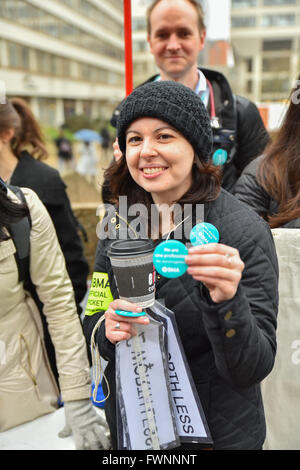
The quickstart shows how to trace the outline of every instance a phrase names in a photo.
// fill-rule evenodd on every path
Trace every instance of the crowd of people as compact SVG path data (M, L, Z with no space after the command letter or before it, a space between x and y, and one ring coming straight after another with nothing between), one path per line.
M197 206L202 205L205 222L215 225L220 235L219 242L191 248L185 234L181 234L181 242L188 247L187 270L180 278L156 277L156 299L163 299L165 306L174 312L185 355L212 438L212 449L249 450L263 449L268 423L265 418L261 384L271 374L276 360L278 315L285 315L278 308L280 302L278 258L271 229L283 228L293 230L300 228L300 103L293 98L300 89L300 75L296 87L292 90L284 120L276 136L270 138L255 104L243 97L234 95L226 78L219 72L197 67L198 55L205 45L205 21L202 8L196 0L154 0L147 11L148 41L159 73L139 86L121 102L110 120L116 128L116 139L111 149L112 161L106 170L101 199L115 208L116 216L109 220L106 233L115 233L118 227L130 232L131 219L118 216L120 197L127 196L128 206L142 202L147 208L190 204L193 224L197 224ZM140 312L139 305L120 298L108 252L114 237L100 238L95 255L94 272L104 274L109 281L109 296L113 299L105 309L96 309L81 320L82 301L86 294L89 270L76 220L60 172L41 161L47 157L47 149L38 123L26 101L13 97L0 106L0 262L2 307L0 311L0 392L1 396L0 433L64 406L66 425L60 436L73 435L77 449L118 449L118 429L116 375L116 343L130 340L136 333L135 324L149 324L149 317L123 317L117 311ZM89 351L95 345L106 364L104 385L106 421L96 412L91 401L91 363ZM156 225L155 236L152 231L147 234L155 246L167 239L177 239L173 212L169 210L168 231L163 216L149 222ZM56 142L62 160L66 160L66 143L62 134ZM202 446L182 442L178 448L199 450ZM223 161L217 160L222 150Z

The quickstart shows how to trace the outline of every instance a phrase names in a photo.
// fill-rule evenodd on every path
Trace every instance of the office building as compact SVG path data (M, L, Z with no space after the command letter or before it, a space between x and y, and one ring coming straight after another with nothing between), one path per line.
M300 0L232 0L231 21L231 37L235 60L234 77L235 92L244 95L257 102L280 102L286 99L300 70Z
M66 118L75 114L83 114L95 118L100 115L104 118L109 118L114 107L125 95L124 47L123 32L123 0L0 0L0 77L2 88L5 86L7 96L20 96L29 101L34 112L43 124L57 126L65 122Z

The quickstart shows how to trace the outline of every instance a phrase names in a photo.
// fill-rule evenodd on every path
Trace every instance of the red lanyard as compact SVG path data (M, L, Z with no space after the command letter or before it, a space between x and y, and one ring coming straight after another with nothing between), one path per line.
M206 79L209 90L210 103L211 113L211 119L216 118L215 108L215 104L214 97L213 88L209 80L207 79Z

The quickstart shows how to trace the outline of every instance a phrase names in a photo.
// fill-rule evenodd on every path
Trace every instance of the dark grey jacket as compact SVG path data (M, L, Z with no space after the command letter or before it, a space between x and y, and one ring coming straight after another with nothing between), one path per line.
M249 164L245 169L235 185L234 192L235 196L254 210L261 216L266 219L268 216L275 215L278 211L278 203L273 199L270 196L260 184L257 179L257 174L258 168L263 156L260 156ZM300 228L300 217L285 224L282 228Z
M215 225L220 232L220 243L229 245L238 249L245 266L242 279L237 292L233 299L217 304L212 301L207 290L201 282L197 282L187 273L177 279L168 279L161 276L157 281L156 290L156 297L165 299L166 306L174 311L184 349L208 423L216 449L260 449L265 439L265 420L259 383L272 371L276 349L276 322L278 302L278 267L273 238L265 221L230 194L223 190L216 201L205 204L205 220ZM110 383L111 393L106 405L106 413L114 444L116 446L115 385L115 365L114 346L105 338L105 326L103 322L95 337L100 353L108 362L106 375ZM95 271L108 273L112 293L114 297L118 297L111 266L106 250L111 241L100 241L96 253ZM86 316L84 320L84 330L89 343L93 327L104 312L99 312L91 316Z

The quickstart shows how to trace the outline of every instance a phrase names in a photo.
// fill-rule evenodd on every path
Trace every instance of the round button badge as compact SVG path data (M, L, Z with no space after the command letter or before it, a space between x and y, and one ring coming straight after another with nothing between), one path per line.
M188 267L185 262L185 258L188 254L188 249L184 244L177 240L169 240L159 244L154 251L153 258L153 262L157 272L165 277L170 278L175 278L179 277L185 273Z
M213 164L216 166L221 166L225 164L227 160L228 156L228 154L226 150L222 149L219 149L215 151L212 157Z
M218 243L219 241L219 233L216 227L213 225L209 223L204 222L198 224L193 227L190 233L190 239L191 243L195 246L200 245L211 243Z

